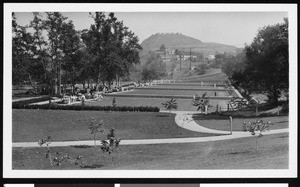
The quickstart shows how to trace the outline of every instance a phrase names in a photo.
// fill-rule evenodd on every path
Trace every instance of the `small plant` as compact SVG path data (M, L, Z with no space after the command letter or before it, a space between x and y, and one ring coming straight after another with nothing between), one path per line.
M176 99L171 98L171 100L169 101L167 101L161 104L166 108L164 109L169 110L170 114L172 109L177 109L177 104Z
M112 106L115 107L116 107L116 101L115 96L112 101Z
M74 163L76 165L80 165L78 166L83 167L83 163L81 162L82 156L79 156L73 157L67 154L63 155L59 152L55 152L53 155L51 152L51 150L49 146L51 143L52 136L48 136L47 139L42 139L38 141L38 145L41 146L46 145L47 147L47 149L45 153L45 158L48 159L49 159L50 164L52 167L55 166L61 166L61 163L65 161L66 162Z
M118 150L121 139L116 139L115 136L115 131L114 129L110 129L109 133L107 135L107 140L101 140L101 150L105 153L109 153L107 154L111 155L112 159L112 163L114 163L114 153Z
M195 98L193 98L192 105L198 107L197 110L198 112L201 108L201 111L205 111L205 106L210 107L209 102L209 100L207 96L206 97L207 92L203 93L205 94L201 94L203 95L200 97L195 96Z
M96 147L96 135L99 133L104 133L103 124L103 120L99 121L96 119L92 119L90 122L89 129L91 130L91 134L93 134L93 139Z
M236 109L241 109L246 108L249 104L248 100L244 98L232 98L230 102L235 106L238 108Z
M252 136L256 135L256 150L258 150L258 138L261 138L263 136L263 132L266 132L270 126L271 126L275 125L269 121L268 122L264 122L263 120L259 118L254 122L250 122L248 123L244 122L243 125L242 130L246 132L250 132Z

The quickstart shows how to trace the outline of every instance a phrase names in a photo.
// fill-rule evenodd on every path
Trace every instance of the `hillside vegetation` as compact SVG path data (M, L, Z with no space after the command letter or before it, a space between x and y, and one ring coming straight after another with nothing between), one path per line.
M207 54L213 54L217 52L223 53L224 52L233 52L239 49L233 46L216 43L205 43L197 39L178 33L157 33L152 35L146 39L140 44L143 48L142 53L146 53L149 51L154 51L159 49L161 45L165 45L168 48L176 49L177 48L179 49L188 51L190 47L194 49L191 49L194 51L203 52Z

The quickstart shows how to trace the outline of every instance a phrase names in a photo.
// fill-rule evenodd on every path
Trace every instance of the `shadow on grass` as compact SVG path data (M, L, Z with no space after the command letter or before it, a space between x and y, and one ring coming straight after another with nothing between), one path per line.
M232 152L228 153L230 155L245 154L252 152L248 150L248 151Z
M159 115L155 115L155 117L169 117L171 115L167 114L157 114Z
M87 165L80 167L86 169L91 169L100 168L104 166L103 164L93 164L91 165Z
M74 146L70 146L73 148L79 148L83 149L87 148L91 148L93 146L85 145L76 145Z

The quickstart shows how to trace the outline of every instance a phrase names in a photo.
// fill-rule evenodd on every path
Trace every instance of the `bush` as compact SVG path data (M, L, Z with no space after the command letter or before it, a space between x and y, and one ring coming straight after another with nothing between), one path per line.
M55 110L76 110L80 111L82 110L105 111L115 111L134 112L159 112L160 109L158 107L140 106L133 106L135 107L129 106L114 106L116 107L110 106L92 106L68 105L49 104L41 105L19 105L15 104L14 106L13 104L13 109L36 109Z

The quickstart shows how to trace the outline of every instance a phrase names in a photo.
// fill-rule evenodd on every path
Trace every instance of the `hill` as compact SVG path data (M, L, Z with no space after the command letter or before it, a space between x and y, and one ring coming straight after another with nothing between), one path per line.
M233 54L239 48L233 46L221 44L219 43L205 43L197 39L178 33L157 33L152 35L146 39L140 44L143 48L143 49L142 53L146 53L149 51L154 51L159 49L161 45L165 45L165 47L173 49L181 49L179 50L189 51L190 47L195 52L202 52L205 54L214 54L217 52L221 53L228 52L233 52Z

